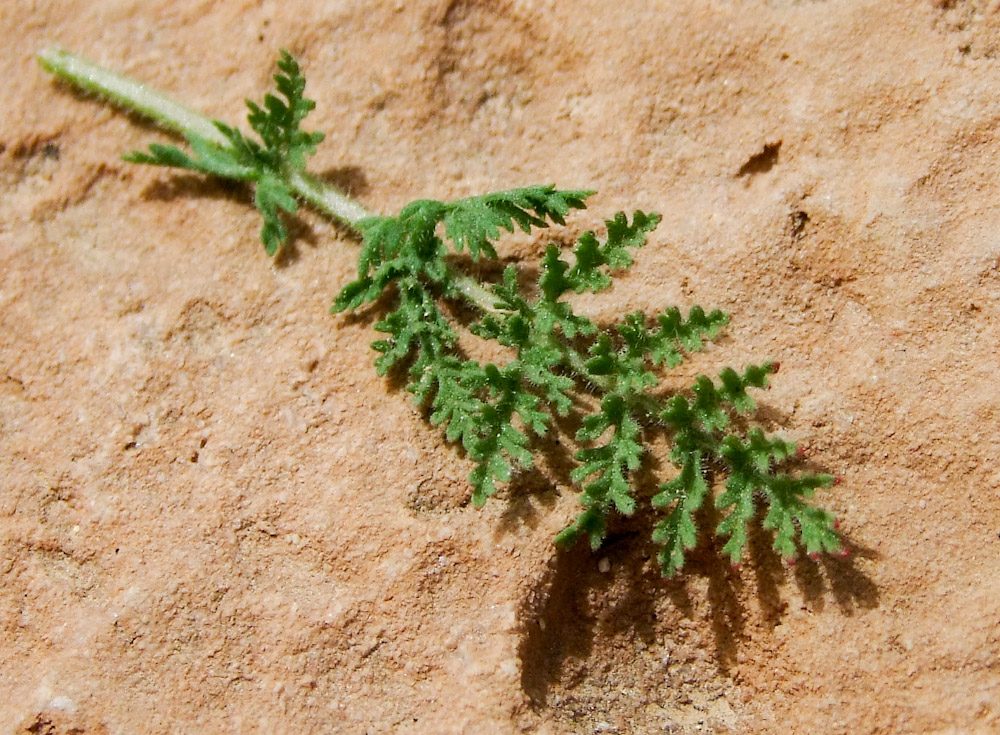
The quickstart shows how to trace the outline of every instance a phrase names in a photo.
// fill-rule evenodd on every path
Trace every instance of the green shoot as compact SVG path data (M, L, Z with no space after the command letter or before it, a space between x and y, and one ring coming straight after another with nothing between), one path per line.
M190 132L186 137L195 155L191 157L176 147L157 144L150 145L150 153L134 152L123 157L130 162L180 168L238 181L255 182L255 203L264 220L261 236L266 252L272 256L287 239L287 232L279 214L280 209L294 215L297 207L294 190L288 180L304 171L307 156L312 155L323 138L323 133L311 133L300 130L299 124L316 104L303 96L305 81L295 60L285 50L277 64L281 73L274 76L277 87L284 100L270 94L265 96L263 108L248 100L250 126L259 137L260 142L246 137L238 130L217 122L215 126L225 139L226 145Z
M754 427L742 432L731 419L754 411L752 392L766 387L778 364L750 365L741 373L725 367L715 380L701 374L687 391L663 395L660 375L703 347L729 322L726 314L693 306L686 315L674 306L651 318L639 312L625 315L618 324L600 325L574 310L566 296L611 288L614 277L633 265L634 254L661 221L657 213L618 213L605 223L602 235L587 231L568 254L549 244L534 284L525 285L516 266L508 266L498 281L484 283L466 274L452 254L466 252L473 261L497 260L496 241L505 233L561 226L572 211L583 209L592 192L533 186L448 202L417 200L394 216L376 216L307 173L305 164L324 136L300 128L314 104L304 96L305 80L294 57L282 51L275 80L278 94L266 94L262 105L247 101L251 135L197 114L160 93L62 50L48 50L38 56L43 66L59 78L145 116L185 138L190 150L159 144L124 156L130 162L184 169L253 185L255 203L263 218L261 241L272 256L288 241L283 216L296 213L298 199L358 231L362 238L356 278L342 287L331 310L350 311L375 302L383 314L373 327L384 336L373 343L377 373L404 375L413 399L474 464L469 479L477 508L536 460L539 438L557 431L556 416L576 423L577 465L570 478L581 487L582 511L555 539L565 547L586 536L592 549L600 548L613 516L631 516L641 508L659 515L653 534L663 575L676 575L703 534L703 505L711 499L723 515L714 532L723 539L723 552L737 565L747 547L747 529L760 507L767 508L762 527L774 534L774 550L790 561L801 546L810 555L842 552L833 515L808 503L816 490L832 485L834 477L789 469L797 454L796 446ZM470 360L458 346L458 327L441 306L457 300L472 308L476 316L468 328L473 335L509 347L511 358L501 365ZM637 491L636 477L657 434L668 437L673 471L650 499ZM725 475L725 489L713 494L714 480ZM585 409L584 395L597 400L590 414Z

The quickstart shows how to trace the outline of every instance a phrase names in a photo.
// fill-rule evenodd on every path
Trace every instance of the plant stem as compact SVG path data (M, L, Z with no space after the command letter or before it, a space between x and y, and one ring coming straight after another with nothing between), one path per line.
M85 58L57 47L51 47L40 52L37 59L44 69L79 88L106 98L118 106L137 113L170 131L186 137L194 135L221 147L229 148L229 141L215 126L211 120L153 88L98 65Z
M196 137L224 149L232 149L231 143L210 118L178 102L159 90L103 67L81 56L57 47L49 47L38 54L39 63L50 73L78 88L104 97L123 109L140 115L168 131L189 139ZM297 196L321 212L357 230L357 222L374 215L359 203L305 171L285 171L285 180ZM456 272L454 276L458 293L468 302L484 312L496 314L504 312L496 307L496 297L475 279Z
M288 184L301 198L319 210L348 225L355 229L357 222L373 215L359 203L304 171L296 171L290 173L287 177Z
M141 115L167 130L187 138L198 137L226 150L232 147L230 142L209 118L189 108L156 89L103 67L81 56L56 47L43 50L38 56L39 62L47 71L79 88L106 98L118 106ZM372 215L362 205L306 172L295 171L287 175L287 182L296 194L314 207L339 221L352 227L360 220Z
M494 294L473 278L457 272L453 271L455 282L455 290L468 302L484 312L496 315L508 313L507 311L496 306L498 299Z

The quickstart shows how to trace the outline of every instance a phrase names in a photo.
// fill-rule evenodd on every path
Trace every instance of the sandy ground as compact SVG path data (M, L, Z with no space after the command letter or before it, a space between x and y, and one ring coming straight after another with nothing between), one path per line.
M1000 391L997 387L1000 317L1000 3L984 0L676 0L308 2L39 1L0 5L0 258L0 731L53 735L113 733L1000 733ZM642 521L624 525L602 552L557 553L550 539L577 512L576 497L554 459L477 512L469 503L468 463L429 426L400 389L374 376L371 318L329 317L326 306L353 271L357 241L309 212L294 221L295 248L275 264L263 255L247 190L121 163L117 155L162 135L47 79L32 54L53 41L147 81L226 121L243 120L242 100L265 91L279 47L299 56L318 106L311 123L328 135L312 167L377 210L391 212L415 197L450 198L537 182L599 190L569 229L577 234L622 207L660 210L665 219L631 273L609 294L582 304L595 317L697 303L731 312L732 325L698 369L777 358L784 364L762 406L770 425L806 446L810 462L845 479L818 499L840 517L853 556L784 568L758 532L747 564L734 573L708 540L677 581L658 578ZM547 242L543 236L507 244L502 255L531 265Z

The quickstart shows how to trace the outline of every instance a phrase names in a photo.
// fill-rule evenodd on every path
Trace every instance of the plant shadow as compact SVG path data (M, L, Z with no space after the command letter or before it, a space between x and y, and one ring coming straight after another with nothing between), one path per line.
M173 173L168 178L158 179L144 189L142 195L145 199L166 202L182 199L198 199L235 201L252 208L253 204L250 188L244 183L193 173ZM300 259L299 245L304 244L314 249L319 244L315 229L300 216L281 213L287 232L287 240L278 250L273 259L275 266L280 268L287 267ZM352 167L331 170L341 172L344 181L356 180L356 186L365 187L363 175ZM344 235L357 239L357 233L347 225L334 220L333 225Z
M673 578L663 579L657 559L659 547L651 541L656 519L651 512L611 518L606 543L592 553L582 539L573 548L556 550L544 579L530 588L521 609L522 638L520 652L523 690L534 707L544 707L554 688L571 688L597 647L623 635L651 646L661 637L664 620L681 618L710 624L713 659L719 671L727 675L737 661L741 645L749 641L748 624L773 632L789 609L782 592L794 583L804 604L817 613L831 602L846 616L879 606L879 587L856 562L876 558L878 554L841 534L847 556L801 557L790 567L773 548L773 534L761 526L766 509L759 505L748 527L748 541L741 567L733 567L722 551L723 540L709 532L700 532L697 546L687 553L684 568ZM636 501L647 506L663 476L655 459L648 456L636 478ZM558 485L567 484L574 461L568 447L560 446L560 459L550 467ZM716 529L723 513L709 500L697 514L696 522L701 529ZM788 418L772 408L762 407L759 423L772 432L788 425ZM509 525L523 514L526 502L521 498L505 517ZM823 471L811 462L800 459L790 464L798 470ZM709 472L710 487L722 481Z
M711 659L719 670L727 675L737 662L741 647L751 640L748 628L763 619L764 629L773 630L781 623L789 604L782 597L791 583L797 585L800 597L812 609L821 610L832 601L845 616L880 605L878 585L857 565L857 560L875 558L875 553L843 537L850 558L801 559L790 569L772 547L773 535L762 528L763 513L760 508L749 526L743 565L735 570L722 552L723 542L707 530L700 533L698 545L688 552L684 570L674 578L663 580L657 560L658 548L651 540L656 520L651 512L610 518L607 538L599 550L591 553L583 539L571 549L556 549L542 578L529 586L520 611L521 639L519 650L522 689L534 707L545 707L552 691L588 676L587 664L608 641L627 639L653 647L661 638L665 620L679 617L704 624L710 629ZM536 467L517 473L493 501L506 504L494 533L501 535L539 526L542 508L554 508L562 488L571 487L576 433L584 416L596 407L596 397L585 394L566 418L555 417L551 433L533 440ZM731 429L739 435L755 424L770 433L788 429L791 417L763 403L748 417L734 416ZM660 466L653 454L647 454L634 486L638 505L648 505L659 485L675 471ZM385 296L346 318L349 323L369 323L384 310L390 296ZM722 515L711 501L705 503L697 518L701 529L715 529ZM391 391L402 391L409 380L405 370L394 370L386 377ZM787 463L789 468L819 473L824 469L807 460L796 457ZM449 315L465 326L476 315L459 305ZM502 264L482 266L496 280L502 271ZM723 478L709 474L710 485L718 487ZM461 258L453 259L467 269L478 267ZM662 429L647 427L654 436ZM459 360L468 357L459 349Z
M370 191L370 183L363 169L357 166L348 165L325 168L317 174L317 178L322 181L332 186L342 193L352 198L366 196Z
M550 693L557 688L572 688L584 675L600 643L624 637L652 647L662 636L662 620L679 615L686 620L710 622L712 645L711 655L719 671L728 676L738 659L740 647L749 640L748 621L762 619L768 632L780 625L788 607L781 590L794 582L808 607L818 612L830 599L848 616L879 605L878 585L858 566L855 560L876 558L876 553L845 539L851 557L800 561L790 570L770 545L767 532L753 524L748 557L741 569L734 569L721 553L721 544L712 538L693 549L682 572L672 579L661 578L656 560L657 550L649 539L651 524L631 519L618 524L598 552L592 554L584 542L555 553L543 581L532 587L521 609L522 638L519 648L523 690L534 707L546 707ZM601 565L614 569L614 573L601 573ZM751 612L748 598L756 598Z

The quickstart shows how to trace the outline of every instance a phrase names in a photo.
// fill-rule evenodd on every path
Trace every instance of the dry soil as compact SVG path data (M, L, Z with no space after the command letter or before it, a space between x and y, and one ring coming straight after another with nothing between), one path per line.
M0 7L0 539L0 730L12 733L696 733L1000 733L1000 389L1000 4L994 0L353 1L9 0ZM358 244L351 234L306 211L293 221L294 246L275 262L263 255L248 190L120 162L119 154L165 135L50 80L32 56L51 42L79 51L233 123L268 86L278 48L299 56L318 106L310 122L327 134L313 167L378 211L393 212L412 198L451 198L537 182L598 190L588 210L571 218L569 234L595 227L620 207L660 210L664 221L616 289L579 306L605 323L621 312L697 304L730 312L731 328L690 370L776 359L783 369L762 399L762 421L805 446L810 464L844 477L816 500L837 513L853 556L784 566L758 531L745 564L733 572L709 538L676 581L659 579L643 519L622 524L602 551L556 552L551 538L579 509L558 449L480 511L469 504L469 464L395 385L372 371L373 318L329 317L329 300L352 275ZM532 266L549 242L544 235L504 244L502 257Z

